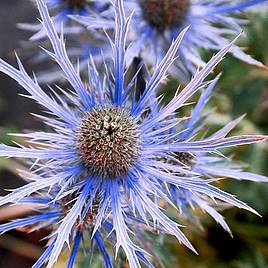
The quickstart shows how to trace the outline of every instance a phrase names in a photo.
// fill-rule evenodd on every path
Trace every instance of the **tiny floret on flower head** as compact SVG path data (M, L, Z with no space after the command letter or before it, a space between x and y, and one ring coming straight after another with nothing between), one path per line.
M78 218L74 224L72 228L77 229L82 232L85 230L90 230L92 231L94 227L100 204L100 199L96 194L96 197L92 200L91 201L91 205L90 209L86 209L86 202L84 205L83 209L85 210L84 217ZM58 208L61 214L62 218L63 218L68 215L69 211L73 206L77 197L77 193L72 193L64 197L57 202Z
M141 6L144 18L154 27L159 31L163 31L167 28L172 27L178 27L182 23L186 16L190 6L190 0L141 0Z
M187 166L191 166L193 164L194 160L194 156L189 153L185 152L179 152L175 153L175 159L177 160L182 164Z
M88 14L90 11L95 10L95 7L96 3L100 3L100 1L96 0L97 1L91 0L45 0L48 6L48 8L51 8L51 10L56 10L56 13L66 16L72 14ZM107 3L107 2L108 1L104 2Z
M68 8L85 8L85 7L87 4L87 0L62 0L63 4Z
M115 107L110 107L108 108L101 108L92 111L84 118L78 131L78 147L83 161L86 166L93 175L100 175L102 178L107 176L112 178L127 173L132 166L136 163L139 152L140 140L139 131L134 119L128 114L125 111Z

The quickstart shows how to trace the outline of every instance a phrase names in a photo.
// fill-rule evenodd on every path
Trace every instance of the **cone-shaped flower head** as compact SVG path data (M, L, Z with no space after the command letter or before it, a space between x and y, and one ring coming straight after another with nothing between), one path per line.
M236 15L241 11L268 1L262 0L230 1L226 0L222 1L168 0L125 0L124 3L129 13L134 11L131 30L132 34L128 36L132 49L128 56L127 61L129 63L136 57L140 57L147 63L153 64L163 58L172 42L176 37L185 27L190 26L179 49L181 61L177 62L170 71L176 78L180 78L184 82L188 82L190 78L195 72L197 67L204 66L205 63L201 59L199 51L200 48L215 50L219 50L229 43L228 37L234 37L242 30L241 26L247 22ZM109 14L106 10L103 14L92 14L88 16L73 16L74 19L90 28L114 28L115 26L109 18ZM234 45L230 51L235 57L251 64L266 68L264 65L247 54L240 48Z
M110 40L113 51L114 68L103 63L106 72L99 74L92 59L88 64L88 80L84 83L79 75L79 68L74 67L67 56L63 35L59 37L48 12L47 7L42 0L37 0L42 23L54 51L46 51L60 66L72 88L71 91L57 87L49 94L42 90L37 81L28 75L18 58L18 70L0 59L0 70L14 79L29 93L28 97L35 100L47 110L49 114L38 116L51 128L50 132L38 132L21 135L29 139L30 145L17 147L0 145L0 156L33 159L32 172L23 176L31 182L7 195L0 198L0 205L19 202L41 190L48 192L52 189L59 189L47 205L75 195L73 202L68 202L68 208L50 238L52 242L45 254L35 267L40 267L47 260L47 267L52 268L61 251L81 222L88 223L88 212L95 211L91 236L92 240L108 219L112 227L117 253L121 247L125 253L131 268L141 268L140 260L149 267L153 267L145 256L143 250L136 245L135 233L137 229L128 222L134 220L159 229L163 232L173 235L190 249L196 251L180 229L178 223L171 220L159 206L158 202L159 198L172 204L166 185L171 184L178 188L189 190L194 193L208 196L254 212L251 208L231 195L220 190L210 184L213 180L204 180L184 166L174 164L169 161L176 152L189 154L204 153L218 154L221 148L254 143L266 140L266 136L254 135L227 137L228 131L219 131L223 134L200 140L181 140L179 136L180 132L173 133L174 126L181 124L182 120L176 116L176 111L188 101L190 97L200 89L208 86L204 81L231 48L232 44L227 45L206 64L193 78L190 83L167 104L158 110L157 88L166 77L168 69L177 58L177 51L186 30L182 31L174 41L161 61L155 66L152 76L148 75L145 89L139 100L135 102L135 85L136 75L127 82L125 62L129 52L126 48L126 40L131 18L125 16L122 0L116 0L114 6L116 27L114 41ZM96 210L94 200L98 200L98 209ZM89 224L84 224L83 227L88 228Z
M186 17L190 7L190 0L170 0L162 1L150 0L140 1L140 6L143 13L144 18L149 24L160 32L165 31L166 29L180 26L183 22Z

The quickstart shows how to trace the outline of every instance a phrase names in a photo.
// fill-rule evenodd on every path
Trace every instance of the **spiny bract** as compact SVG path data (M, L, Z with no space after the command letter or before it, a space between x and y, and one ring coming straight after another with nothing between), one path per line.
M198 67L206 65L201 58L199 49L202 48L217 51L229 43L228 37L233 37L243 30L241 27L247 22L236 15L243 10L248 9L254 6L268 1L266 0L252 0L242 1L238 0L234 1L225 0L221 1L209 0L200 1L190 0L125 0L124 4L128 13L130 13L134 10L131 28L131 33L128 38L128 41L131 46L130 53L128 53L127 62L131 63L135 57L140 57L147 63L153 65L164 57L171 43L184 28L190 26L179 48L180 56L181 60L176 62L170 72L174 76L181 79L182 82L187 83L195 72ZM101 12L87 16L74 15L72 18L91 29L114 28L112 13L107 10L105 12ZM251 64L266 68L262 63L256 60L246 53L235 44L230 50L234 57Z

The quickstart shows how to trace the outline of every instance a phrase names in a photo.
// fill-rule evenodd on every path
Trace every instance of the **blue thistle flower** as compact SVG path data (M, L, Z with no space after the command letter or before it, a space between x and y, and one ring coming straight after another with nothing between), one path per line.
M54 26L59 33L64 24L64 34L77 34L83 32L80 26L71 22L69 19L69 15L81 15L86 16L90 14L95 12L99 13L106 10L109 6L109 2L98 1L90 0L45 0L49 10L53 14L53 18L52 18ZM39 40L45 38L46 34L41 24L18 23L19 28L29 31L34 32L34 35L30 38L33 40Z
M201 177L215 182L224 178L230 178L238 180L245 180L263 182L267 182L267 177L249 172L245 172L240 165L229 159L221 155L217 156L204 152L192 154L185 152L179 152L174 155L169 160L179 166L184 166ZM193 218L192 213L189 209L191 207L198 207L212 216L227 232L232 233L224 219L215 208L215 202L214 202L203 195L197 194L189 189L182 189L170 184L170 192L175 204L177 204L179 210L189 218L198 221L196 217ZM200 135L199 131L205 132L205 121L210 114L208 113L202 115L202 111L209 100L214 88L220 77L220 75L210 83L210 85L203 92L192 112L191 116L182 125L180 131L179 140L183 141L194 140L196 135ZM244 116L242 116L234 120L212 135L208 136L206 139L210 139L219 138L228 134L241 121ZM174 129L172 134L176 134L176 130Z
M45 2L50 10L55 10L57 14L62 20L66 20L68 15L75 14L86 14L90 13L90 10L93 10L100 7L100 3L98 1L86 0L46 0Z
M189 84L167 104L157 111L150 109L157 107L159 100L155 97L158 86L166 77L168 69L176 59L177 52L186 30L182 31L171 45L167 53L155 68L152 76L148 77L144 91L139 100L136 102L131 91L135 84L136 75L127 84L125 63L128 52L125 48L127 35L131 17L126 17L122 0L116 0L114 8L116 25L114 42L110 40L114 53L114 66L113 71L104 63L105 72L102 77L98 72L92 58L88 65L88 80L84 84L77 69L69 60L65 47L63 33L59 36L49 15L47 7L42 0L36 0L43 25L52 46L54 52L46 51L59 65L73 89L69 91L58 87L54 90L50 88L50 95L39 86L37 79L29 77L18 57L18 70L0 59L0 71L15 79L28 93L27 97L33 99L47 110L47 115L37 115L50 127L52 131L20 134L29 140L30 145L17 147L0 145L0 156L33 159L32 173L23 174L25 178L32 181L0 199L0 205L22 202L28 197L40 191L48 192L52 189L60 189L53 198L45 203L49 206L75 194L75 198L59 223L58 219L51 237L52 242L36 265L36 267L47 261L47 267L52 268L65 244L69 245L69 240L77 226L77 222L84 222L94 207L94 200L100 200L92 229L92 240L108 219L111 223L116 243L116 254L122 247L131 268L141 268L140 260L147 266L152 267L142 249L136 245L130 230L135 234L136 228L131 227L127 220L134 218L174 236L189 248L195 252L194 248L180 229L179 224L171 220L161 209L157 201L159 197L168 203L172 203L166 185L171 184L178 188L189 190L195 193L218 199L253 212L254 210L233 196L209 184L214 180L201 179L185 167L166 163L166 159L177 153L186 153L190 154L205 153L218 154L220 149L264 141L268 137L261 135L251 135L227 137L228 131L222 130L220 135L199 140L180 140L181 131L175 134L170 132L181 120L175 116L177 110L194 94L200 89L209 86L204 80L232 47L232 43L227 45L210 60L201 70L197 72ZM73 246L75 253L81 238L74 239ZM40 213L44 218L48 215ZM8 227L2 227L5 232ZM101 251L105 252L102 244Z
M107 40L106 36L97 31L85 31L85 28L75 22L68 19L69 15L79 14L87 15L91 12L100 12L104 10L108 7L108 4L103 2L83 0L46 0L45 2L50 12L55 15L52 19L54 27L59 34L63 28L64 35L68 36L68 42L67 53L70 59L79 62L80 71L86 71L89 58L92 56L97 66L106 56L111 54L111 49ZM31 37L29 42L26 41L23 48L33 54L27 56L33 62L36 64L41 64L50 61L50 57L44 51L40 51L39 47L41 46L46 48L47 44L46 40L46 32L40 23L36 24L28 23L19 23L18 27L24 30L29 31L34 33ZM64 82L65 78L58 66L50 66L50 67L37 73L36 75L40 84L58 81Z
M97 0L45 0L46 5L47 3L48 9L53 13L51 14L55 14L56 20L57 21L61 22L65 22L68 20L68 16L71 15L88 15L95 12L101 12L107 9L107 8L110 4L109 1Z
M179 50L182 60L176 63L171 73L182 80L188 82L199 66L204 66L205 62L200 57L199 48L214 50L218 51L229 43L228 37L236 36L238 32L241 32L241 27L246 21L234 15L243 10L267 1L268 0L226 1L205 1L183 0L126 0L124 4L126 8L130 12L134 11L131 30L132 32L130 41L132 49L128 56L127 62L132 62L133 58L140 57L147 63L153 64L163 58L171 43L184 28L191 25L181 44ZM73 16L71 17L89 28L111 28L115 27L111 18L110 20L106 10L102 16L93 14L86 16ZM230 51L235 57L250 64L256 65L265 68L262 63L254 59L240 48L234 45Z
M33 209L34 215L17 219L7 223L0 225L0 232L4 233L17 228L26 227L29 232L45 228L53 233L55 228L64 218L73 207L72 206L77 197L75 192L60 199L55 201L56 196L58 193L58 189L52 189L52 190L50 195L46 193L42 195L33 197L27 197L20 201L21 204L31 205ZM79 247L82 241L88 237L92 237L92 242L90 246L91 247L90 251L93 251L95 244L98 248L102 256L105 267L109 268L113 267L112 261L105 247L105 241L102 236L102 233L109 234L112 229L111 224L107 219L99 230L97 230L93 236L92 235L94 224L98 210L100 199L91 200L89 195L87 202L90 200L91 206L90 210L87 213L84 218L77 219L72 228L70 236L72 241L72 246L67 266L69 268L74 268L75 260L79 251ZM34 265L33 268L43 267L44 264L53 250L55 242L55 237L50 238L47 248Z

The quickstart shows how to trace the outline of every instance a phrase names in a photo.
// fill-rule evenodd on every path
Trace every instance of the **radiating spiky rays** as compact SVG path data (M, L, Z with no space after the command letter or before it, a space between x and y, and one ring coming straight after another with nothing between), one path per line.
M114 68L112 72L107 71L103 78L98 73L92 59L89 63L88 87L83 81L67 56L63 36L59 37L48 12L47 7L42 0L37 0L43 26L52 45L53 52L46 51L60 66L74 92L68 92L59 88L64 97L53 91L53 97L43 92L35 79L31 79L18 59L19 70L0 60L0 70L13 78L26 89L32 98L48 110L49 114L41 117L51 128L51 132L40 132L24 135L43 146L30 148L1 145L0 156L27 158L35 160L33 167L34 181L0 199L0 204L15 203L40 190L46 191L57 187L61 188L54 197L54 203L76 192L76 198L63 218L56 226L51 237L51 244L38 263L48 262L47 266L51 268L56 261L64 245L69 243L72 232L78 221L83 221L87 213L92 207L94 199L100 196L99 208L94 223L92 237L99 234L99 230L105 223L105 219L109 218L112 224L111 231L115 234L117 251L123 249L132 268L141 267L140 260L148 266L152 267L143 252L132 240L136 228L128 224L130 217L149 226L156 226L165 232L173 235L194 251L193 247L179 228L179 225L168 218L155 201L160 198L173 205L167 185L172 184L176 187L212 197L254 212L251 208L231 195L220 190L210 184L215 179L207 180L199 178L199 174L190 170L185 166L172 165L165 160L171 156L183 152L188 154L205 153L218 153L219 149L239 145L260 142L268 138L260 135L233 137L225 137L229 132L225 129L214 136L201 140L181 140L177 137L182 133L171 134L170 132L180 120L174 114L197 90L208 86L204 80L232 47L232 43L225 47L216 55L197 73L189 84L165 106L157 112L156 92L159 85L166 77L168 69L176 59L177 50L186 31L185 29L174 41L164 57L154 69L152 76L148 78L144 92L136 103L130 90L135 84L135 78L127 85L126 80L126 39L131 17L126 17L122 0L116 0L114 5L115 21L115 40L110 42L113 49ZM115 110L126 124L120 127L127 128L130 134L127 138L133 146L133 139L138 139L137 153L134 153L135 161L125 165L124 172L103 172L105 165L101 170L94 170L94 164L89 169L85 163L85 157L79 148L79 134L86 121L109 113L108 117L100 123L102 128L106 119L111 118ZM109 157L109 150L102 148L102 152L105 162ZM122 157L124 153L119 145L117 153ZM80 236L74 242L76 249ZM105 66L105 70L111 70L110 66ZM85 135L83 139L93 138Z
M56 14L61 17L62 20L66 20L68 15L73 14L87 14L91 11L97 10L102 8L103 6L102 1L86 0L46 0L45 2L51 11L55 10ZM105 2L108 3L108 2L109 1Z
M227 36L234 36L241 31L241 25L244 25L246 21L236 16L236 13L253 6L268 1L266 0L250 0L244 1L236 0L235 3L226 0L218 2L213 1L175 0L134 0L125 0L125 6L129 12L135 10L132 22L133 24L131 28L132 33L130 42L131 48L126 59L130 63L136 57L140 57L146 62L153 65L157 61L165 56L166 52L172 41L182 29L190 25L191 26L184 39L179 49L181 60L175 64L176 68L171 68L170 73L184 82L188 82L199 66L205 66L199 54L198 48L218 50L229 43ZM109 19L109 12L104 12L100 22L96 23L96 18L94 14L87 16L72 16L72 18L89 28L114 28L111 17ZM264 67L264 65L247 54L242 49L237 46L233 46L230 52L236 57L250 64Z
M52 19L56 29L60 31L62 25L64 25L64 30L65 34L77 34L82 32L82 28L78 25L71 22L68 17L70 15L88 15L93 12L99 13L107 9L110 4L109 1L79 0L45 0L46 5L47 5L49 10L53 16ZM44 30L40 24L19 23L18 27L35 33L31 39L34 40L38 40L42 39L46 36ZM30 1L35 2L34 0Z
M267 177L248 172L242 170L241 166L226 158L219 156L215 156L205 153L196 153L193 155L183 152L179 152L173 157L180 162L179 165L187 165L191 171L200 175L205 179L208 178L212 180L217 180L225 177L240 180L260 181L267 182ZM202 194L194 191L191 191L185 188L180 188L171 184L170 188L170 192L173 197L174 202L177 204L181 212L187 214L191 220L189 215L193 213L189 211L191 207L198 207L209 214L211 216L219 223L220 223L225 230L231 233L231 231L228 226L223 217L216 211L214 202ZM219 75L204 91L194 108L190 117L182 126L181 134L178 136L180 140L192 140L200 130L204 131L205 127L205 121L210 114L210 113L202 115L202 111L207 103L218 80L220 77ZM232 121L215 133L207 138L209 139L224 137L241 121L244 116L242 116L237 119ZM229 203L232 204L232 202L229 198Z
M110 55L111 51L110 47L105 36L98 31L88 31L82 26L67 17L71 14L80 14L86 15L92 12L100 12L106 9L110 5L109 1L101 3L97 1L85 0L76 0L72 1L64 0L47 0L46 3L50 12L55 15L52 19L54 26L59 34L63 30L68 39L68 45L67 47L68 55L72 61L79 61L80 70L86 75L88 59L90 55L94 55L95 62L98 66L98 63L102 62L102 57L105 56ZM22 51L33 64L47 63L50 61L50 57L38 48L41 46L47 48L48 46L46 38L46 33L41 23L35 24L19 23L18 27L33 33L29 41L25 42ZM65 82L65 78L60 69L57 65L50 64L50 67L36 73L39 83L44 84L50 83L57 81Z
M53 188L50 195L44 193L38 196L25 198L21 201L21 204L25 204L32 205L35 210L35 215L22 218L0 225L0 232L3 233L7 232L13 229L25 227L31 232L43 228L53 233L55 230L56 226L66 219L66 215L69 215L69 209L74 210L77 206L77 193L79 193L79 199L82 193L89 189L86 186L81 194L79 192L75 192L56 201L53 195L57 194L58 189ZM70 234L70 240L72 241L72 245L67 267L72 268L74 267L76 257L77 257L81 240L91 236L101 197L99 196L92 199L92 195L83 195L86 202L78 205L82 207L84 216L73 221L72 230ZM105 240L98 229L92 237L94 243L90 243L92 248L95 242L98 248L100 253L103 257L103 261L106 268L112 268L113 266L112 261L105 247ZM53 237L49 240L47 248L37 262L32 266L35 268L43 267L49 256L53 253L53 248L59 245L56 244L57 240ZM110 233L110 227L111 223L106 219L106 225L102 228L102 232L106 234ZM86 205L90 203L92 204L91 208L87 210Z

